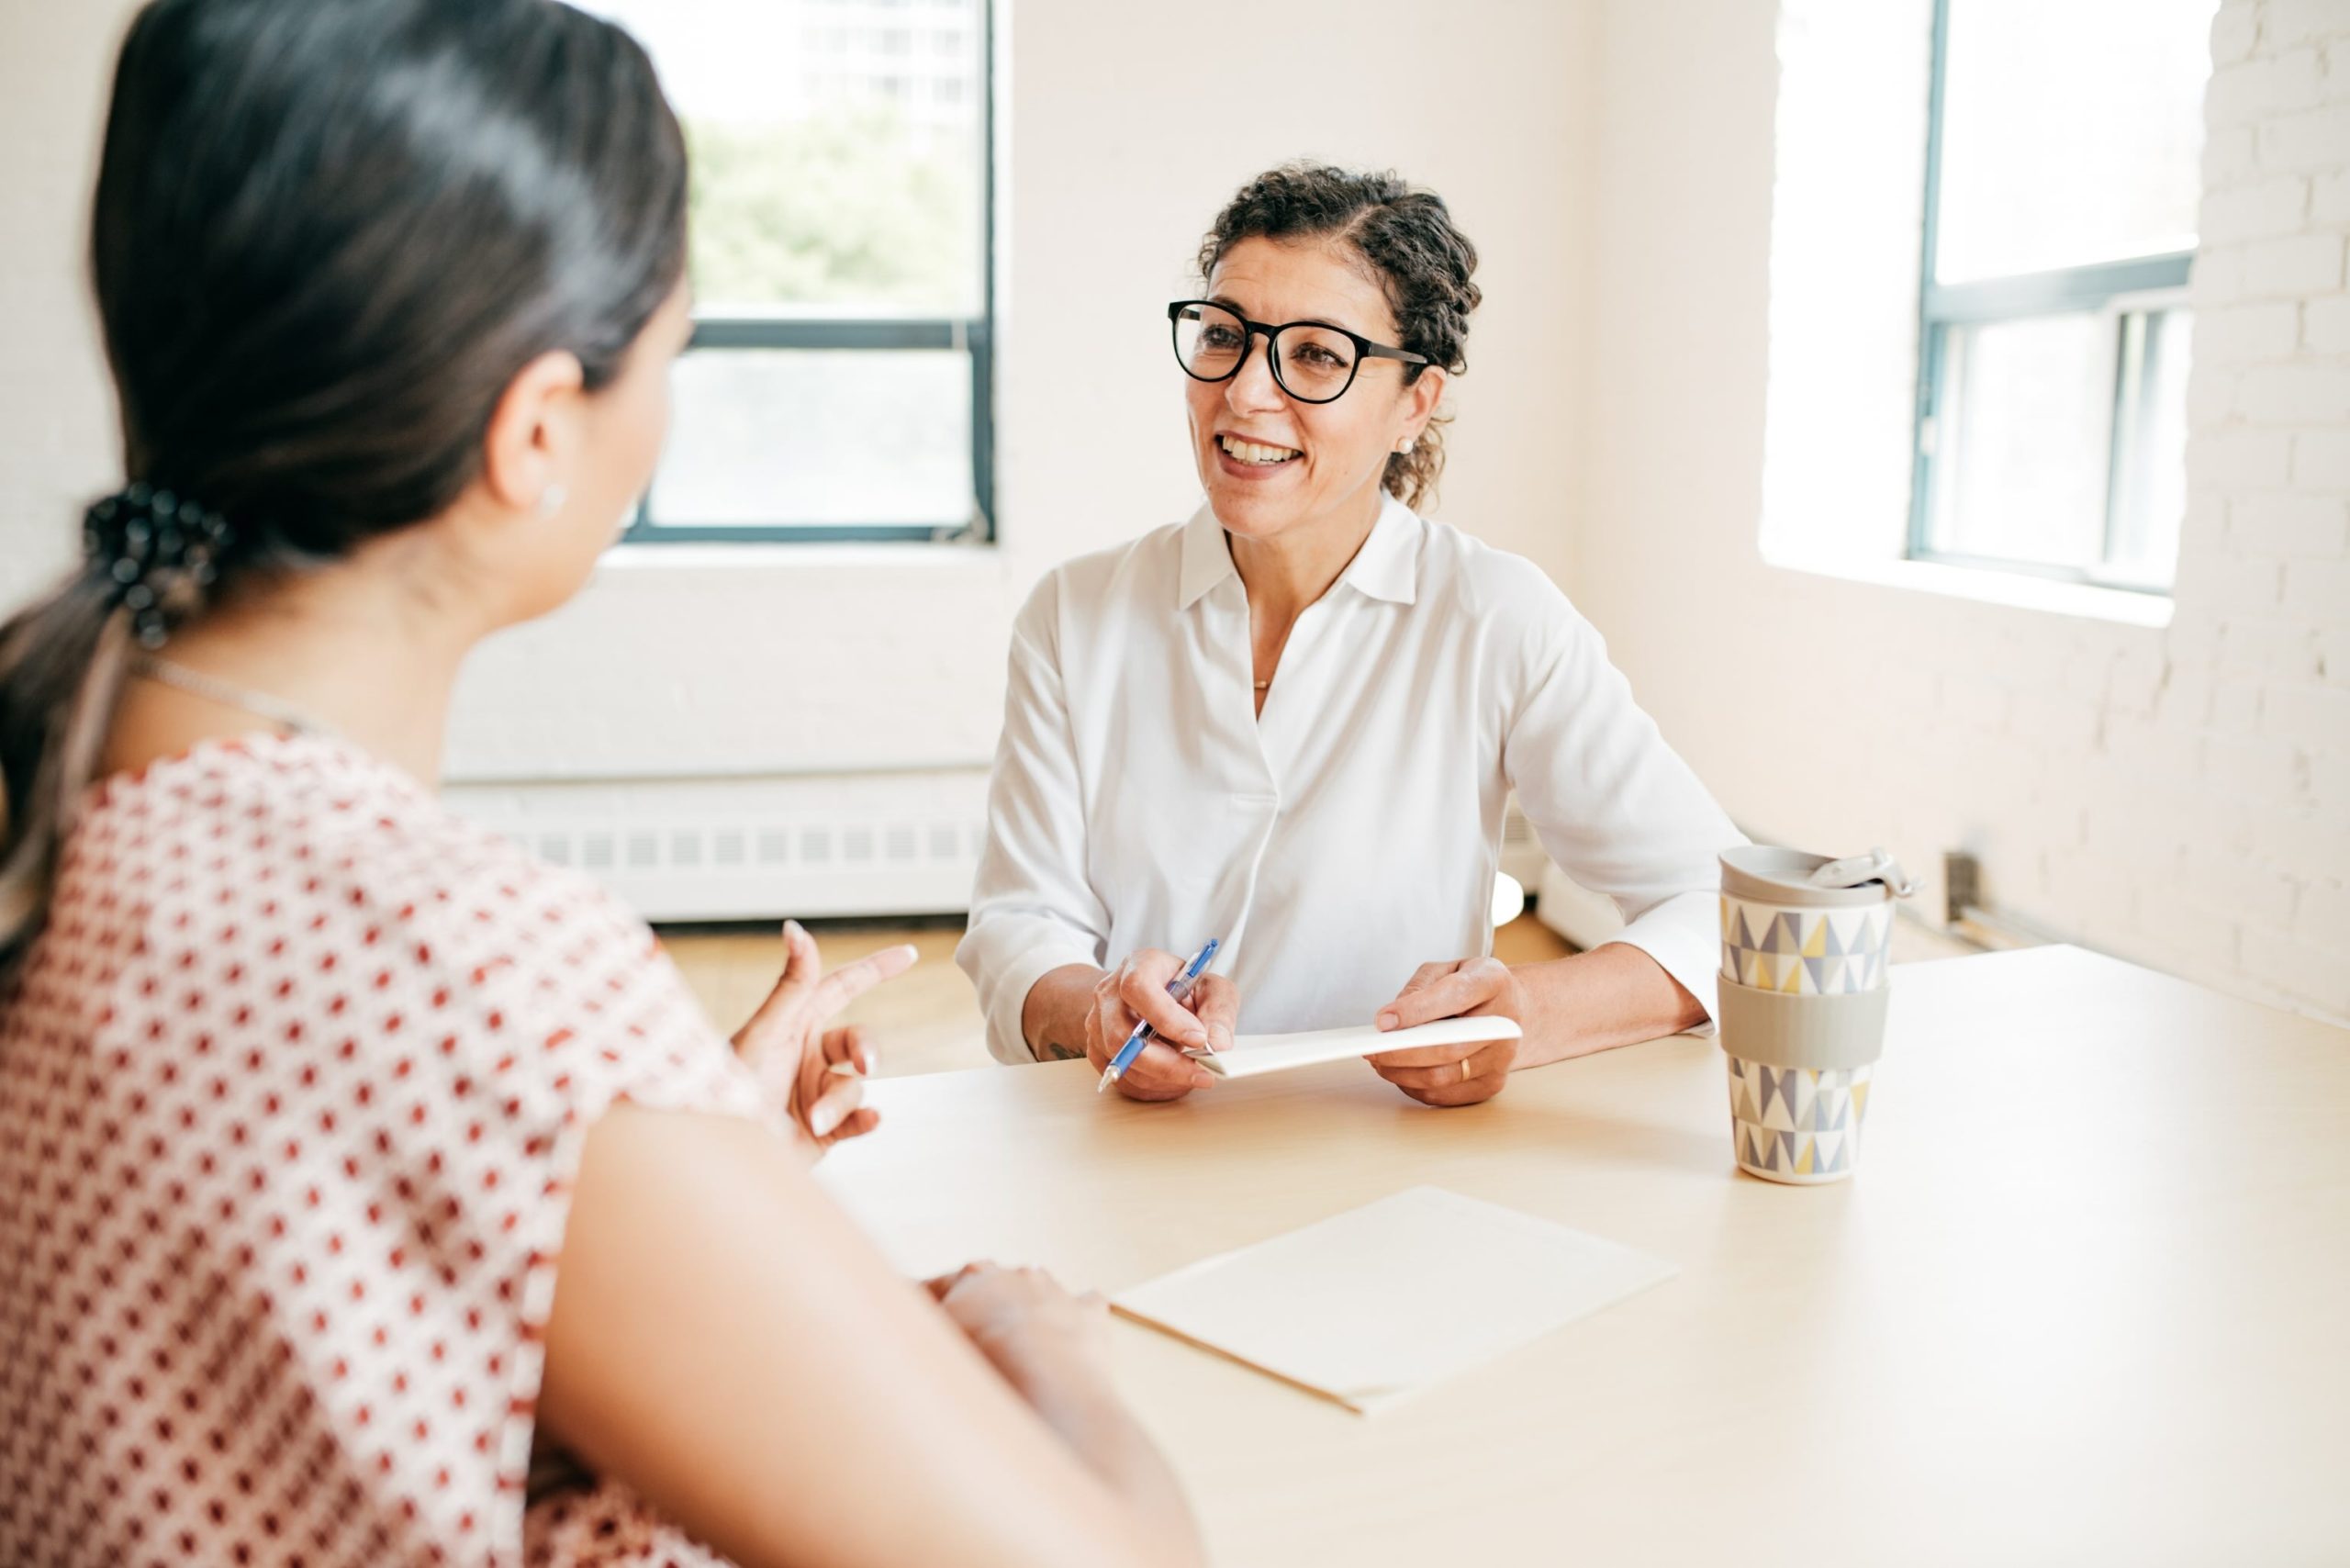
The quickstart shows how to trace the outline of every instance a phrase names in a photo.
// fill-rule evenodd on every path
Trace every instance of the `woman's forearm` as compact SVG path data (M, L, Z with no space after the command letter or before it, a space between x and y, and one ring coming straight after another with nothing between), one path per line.
M1516 1065L1533 1066L1674 1034L1705 1023L1705 1007L1643 949L1612 942L1584 953L1514 969L1527 997L1525 1036ZM1102 970L1080 963L1047 971L1031 989L1024 1004L1023 1033L1032 1053L1038 1060L1082 1059L1085 1055L1084 1027Z
M1065 1382L1053 1379L1014 1378L1014 1386L1045 1423L1104 1484L1123 1498L1166 1537L1197 1550L1198 1537L1188 1502L1166 1459L1127 1411L1108 1396L1106 1381Z
M1678 1033L1706 1022L1705 1007L1647 952L1624 943L1610 943L1579 955L1514 968L1526 997L1525 1036L1515 1064L1519 1068L1534 1066Z
M1088 965L1071 964L1048 971L1032 986L1023 1004L1022 1031L1032 1055L1041 1061L1082 1059L1086 1057L1085 1022L1094 1003L1094 991L1104 971Z

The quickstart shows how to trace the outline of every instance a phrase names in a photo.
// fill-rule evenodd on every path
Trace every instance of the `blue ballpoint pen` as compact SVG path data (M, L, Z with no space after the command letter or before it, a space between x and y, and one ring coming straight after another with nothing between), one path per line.
M1098 1094L1121 1077L1155 1035L1148 1023L1139 1023L1112 1058L1097 1086ZM1179 1002L1183 1002L1219 948L1220 939L1212 938L1185 966L1176 979L1168 983L1167 991Z

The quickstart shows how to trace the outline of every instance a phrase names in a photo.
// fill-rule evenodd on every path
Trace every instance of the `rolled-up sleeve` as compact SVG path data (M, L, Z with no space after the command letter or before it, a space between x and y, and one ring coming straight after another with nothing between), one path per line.
M1628 681L1609 661L1601 634L1559 596L1520 648L1527 682L1505 738L1504 764L1523 808L1551 858L1576 882L1614 901L1628 924L1609 940L1645 951L1714 1016L1717 1009L1718 852L1746 841L1685 762L1666 744L1653 721L1635 702Z
M987 839L976 880L968 927L955 957L977 988L991 1055L1010 1064L1033 1060L1021 1024L1027 994L1039 979L1056 968L1102 963L1109 916L1086 877L1086 819L1077 754L1058 662L1058 578L1049 575L1031 597L1015 622L1012 637L1004 721L991 774Z

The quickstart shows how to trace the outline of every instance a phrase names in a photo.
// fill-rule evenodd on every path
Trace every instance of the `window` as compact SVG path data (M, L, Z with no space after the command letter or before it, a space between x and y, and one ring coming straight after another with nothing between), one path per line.
M2184 503L2185 390L2190 342L2185 292L2196 241L2204 89L2214 0L1935 0L1909 555L2166 593L2174 575Z
M674 374L675 416L662 464L627 537L631 542L985 538L992 528L992 301L989 0L935 0L923 12L890 0L584 0L588 7L629 28L652 54L685 129L694 163L690 204L696 331ZM934 45L921 69L939 88L916 94L906 72L918 39ZM933 41L952 36L961 46L950 54Z

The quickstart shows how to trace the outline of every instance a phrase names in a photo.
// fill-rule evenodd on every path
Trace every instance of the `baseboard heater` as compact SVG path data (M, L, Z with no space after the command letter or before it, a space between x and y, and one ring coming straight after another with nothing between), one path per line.
M677 922L964 914L985 838L986 772L971 770L740 779L452 784L442 793L452 809L517 842L544 861L582 869L608 884L649 921ZM1505 824L1501 868L1530 890L1539 882L1548 858L1513 799Z
M579 868L607 884L649 921L682 922L949 914L966 912L985 834L985 772L958 770L906 774L577 783L453 784L442 792L452 809L515 841L546 862Z

